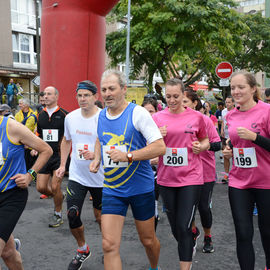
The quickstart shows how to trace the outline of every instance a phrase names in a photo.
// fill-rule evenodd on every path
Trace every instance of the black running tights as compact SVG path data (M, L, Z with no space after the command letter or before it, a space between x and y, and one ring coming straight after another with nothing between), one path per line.
M195 186L175 187L171 187L159 186L160 195L161 195L174 238L175 238L178 243L178 252L180 261L192 261L193 245L192 230L191 225L195 210L199 200L202 185L193 185Z
M258 210L258 222L261 239L265 254L266 260L266 266L270 269L270 190L262 189L240 189L229 187L229 198L235 227L237 244L237 255L241 270L254 270L255 262L255 255L253 246L252 242L254 230L253 225L253 212L254 204L255 202Z
M211 207L210 207L213 189L215 182L205 182L203 186L202 187L198 208L203 228L210 229L212 226L212 216Z

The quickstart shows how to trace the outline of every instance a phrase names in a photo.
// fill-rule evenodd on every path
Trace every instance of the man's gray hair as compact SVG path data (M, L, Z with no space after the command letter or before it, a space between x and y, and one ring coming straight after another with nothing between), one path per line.
M127 85L127 81L125 76L124 73L121 72L117 70L113 69L108 69L110 70L107 70L103 73L101 78L101 82L106 78L111 75L115 75L118 79L119 84L121 88L125 87Z
M25 98L23 98L19 100L21 102L26 105L30 107L30 103L29 99Z

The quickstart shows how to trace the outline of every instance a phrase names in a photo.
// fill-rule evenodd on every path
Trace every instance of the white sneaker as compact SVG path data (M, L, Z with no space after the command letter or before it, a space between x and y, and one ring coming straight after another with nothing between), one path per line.
M19 253L21 247L21 243L19 239L18 238L14 238L15 248Z

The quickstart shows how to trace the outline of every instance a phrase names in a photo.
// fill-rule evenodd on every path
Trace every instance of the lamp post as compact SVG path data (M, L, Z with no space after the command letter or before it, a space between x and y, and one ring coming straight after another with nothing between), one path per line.
M131 4L131 0L128 0L128 8L127 25L127 32L126 49L126 74L127 86L129 83L129 69L130 63L129 59L130 47L130 14Z

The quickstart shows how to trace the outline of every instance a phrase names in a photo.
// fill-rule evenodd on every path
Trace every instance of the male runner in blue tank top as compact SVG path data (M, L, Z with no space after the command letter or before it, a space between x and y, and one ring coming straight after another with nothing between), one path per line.
M12 233L25 207L27 201L28 193L27 187L31 181L36 179L37 172L42 168L52 154L52 150L48 144L44 142L30 131L29 129L16 121L7 117L0 116L0 255L9 269L23 270L23 268L20 253L16 251ZM38 158L33 166L27 172L26 169L24 157L24 146L26 145L34 149L39 152Z
M108 70L103 75L101 81L101 94L107 108L100 112L98 124L98 137L95 149L95 158L90 165L90 171L96 172L99 166L102 157L104 169L104 180L102 204L102 213L101 222L103 241L104 263L105 270L122 270L122 265L119 250L120 249L121 235L128 206L130 205L133 213L137 230L141 241L145 248L151 267L148 269L158 269L158 263L160 248L160 244L155 234L154 224L155 206L154 183L154 177L149 160L165 153L165 144L159 131L150 114L143 108L132 103L128 103L125 99L127 89L125 77L121 72L114 70Z

